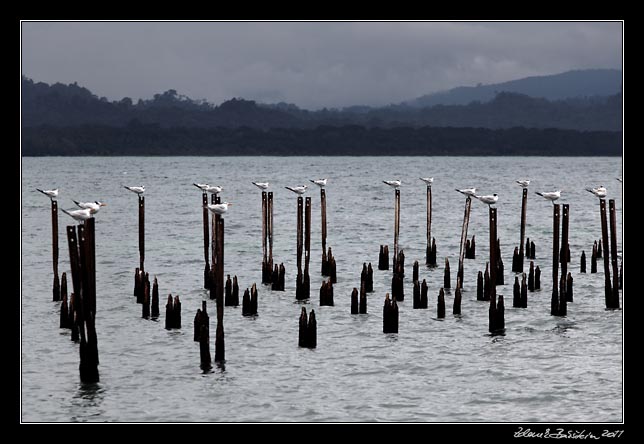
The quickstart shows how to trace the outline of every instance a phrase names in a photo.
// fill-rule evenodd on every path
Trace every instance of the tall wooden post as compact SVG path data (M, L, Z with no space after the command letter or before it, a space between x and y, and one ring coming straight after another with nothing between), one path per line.
M400 228L400 190L395 188L395 198L394 231L394 271L395 269L395 264L397 260L398 256L399 226Z
M524 254L524 241L525 235L526 217L527 203L528 189L523 187L522 192L522 199L521 220L520 237L519 250L519 254L517 260L517 269L512 271L519 272L523 273Z
M60 301L60 285L58 273L58 260L59 256L58 233L58 208L57 201L51 198L52 235L52 260L54 276L53 280L52 299L54 301Z
M431 227L432 217L432 190L431 185L427 185L427 218L426 243L427 241L426 250L426 265L432 267L436 267L436 254L432 247Z
M210 273L209 250L209 214L209 210L205 207L208 203L208 197L206 192L202 192L203 221L204 249L204 259L205 263L204 274L204 288L209 290L210 286Z
M327 275L328 271L326 252L327 223L326 222L326 196L325 189L321 187L320 191L321 199L321 232L322 252L322 256L321 271L322 275Z
M612 289L610 273L609 259L609 248L608 233L606 209L606 204L605 199L600 199L600 210L602 234L602 242L604 267L605 281L605 298L606 308L614 308L612 301Z
M267 256L267 214L268 210L267 199L267 192L263 190L261 194L262 202L262 266L262 283L266 283L270 281L267 276L268 273L267 268L268 257Z
M458 274L463 268L463 262L465 251L465 245L467 237L467 232L469 223L471 204L471 197L467 195L465 206L461 237L459 255L459 263ZM462 286L463 276L459 276L461 277L461 284Z
M144 271L145 249L145 238L144 234L145 228L145 217L144 219L145 207L144 196L140 194L138 199L139 219L139 242L140 264L139 268L142 273Z
M552 285L553 283L551 301L551 315L558 316L559 314L559 293L558 295L559 281L558 275L559 267L559 239L560 217L560 204L553 204L553 254L552 258L553 262L552 269Z
M620 307L619 294L620 283L617 262L617 244L616 221L616 211L614 198L609 200L610 224L610 240L611 244L610 247L612 270L612 287L611 308L617 309Z
M562 229L561 238L562 254L560 254L561 272L561 276L563 279L567 279L568 248L569 232L569 204L562 204ZM571 297L567 295L567 291L564 291L564 295L560 295L560 312L567 311L566 306L566 302L572 302Z

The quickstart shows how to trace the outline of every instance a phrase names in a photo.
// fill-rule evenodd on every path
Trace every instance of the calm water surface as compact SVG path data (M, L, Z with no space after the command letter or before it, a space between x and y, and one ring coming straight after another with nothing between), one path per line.
M617 206L618 252L622 252L622 225L621 158L565 158L251 157L227 158L171 157L89 158L22 158L22 363L22 421L282 421L615 422L623 419L623 311L604 310L602 262L597 274L579 274L579 258L584 249L589 262L593 241L601 236L598 202L584 187L605 185ZM34 188L60 187L59 206L70 210L74 200L102 200L109 204L96 216L97 326L100 360L100 384L82 385L78 379L78 345L70 341L69 330L58 329L59 304L51 301L52 270L49 201ZM241 307L225 307L226 362L206 374L199 368L199 348L192 338L194 314L208 294L203 288L203 252L201 194L191 183L202 182L224 186L223 198L234 203L226 217L225 273L238 276L241 291L257 282L259 289L258 317L241 317ZM446 291L447 318L436 320L436 299L443 280L443 258L449 258L455 279L464 199L454 188L478 187L481 194L499 193L498 226L507 283L496 290L506 298L505 336L488 335L488 303L476 301L476 275L489 257L487 206L474 200L468 234L477 237L477 259L465 261L465 278L461 317L451 315L453 293ZM317 312L318 346L313 350L298 348L298 320L302 303L295 301L296 251L296 197L284 185L312 185L311 299L304 304ZM164 330L164 309L160 321L144 320L132 294L134 268L138 266L137 199L121 185L146 185L146 270L159 281L161 305L169 293L182 297L182 330ZM552 229L552 205L533 192L563 189L561 203L570 203L570 242L575 295L566 317L550 317ZM393 192L381 179L402 179L400 245L406 254L405 299L400 305L400 333L382 334L382 302L391 285L391 271L377 271L379 244L393 244ZM528 294L528 309L512 309L512 252L519 239L521 190L515 179L531 178L526 235L536 243L536 264L542 268L542 291ZM261 193L250 181L270 181L274 192L274 259L286 266L286 292L275 292L261 285ZM433 176L433 231L437 244L439 268L420 270L420 279L428 279L430 304L428 310L412 310L411 266L415 259L424 264L425 240L425 187L420 177ZM307 179L327 177L328 244L336 257L338 282L334 287L335 307L319 307L320 232L319 191ZM374 293L369 295L368 315L350 315L350 291L359 285L362 262L374 264ZM59 221L60 273L70 270L64 227L74 221L61 212ZM214 303L208 306L214 322Z

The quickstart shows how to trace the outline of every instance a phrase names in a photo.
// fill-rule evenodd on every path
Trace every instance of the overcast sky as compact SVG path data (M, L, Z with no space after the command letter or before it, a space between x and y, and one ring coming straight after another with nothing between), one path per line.
M35 81L71 83L75 82L110 100L147 98L170 89L194 99L206 99L216 105L235 96L267 103L285 101L309 109L358 105L387 105L452 87L501 82L527 76L557 73L573 69L594 68L622 68L622 23L599 22L298 22L22 22L22 73Z

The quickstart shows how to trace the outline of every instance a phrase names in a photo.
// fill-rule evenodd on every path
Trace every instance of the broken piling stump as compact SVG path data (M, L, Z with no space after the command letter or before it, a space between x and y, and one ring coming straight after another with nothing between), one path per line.
M389 298L389 293L387 293L385 298L383 310L383 333L398 333L398 324L399 316L398 307L395 298L393 300Z
M358 289L354 287L352 292L351 295L351 314L359 314L359 304L358 293Z
M442 287L439 292L437 303L437 318L441 319L446 317L445 316L445 301L444 290Z

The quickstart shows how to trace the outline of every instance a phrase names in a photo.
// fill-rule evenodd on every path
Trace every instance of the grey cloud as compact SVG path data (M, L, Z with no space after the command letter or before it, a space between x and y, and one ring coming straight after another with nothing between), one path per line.
M381 105L397 102L431 92L456 86L499 82L530 75L550 74L578 68L622 68L622 23L586 22L507 23L471 22L311 22L301 23L279 22L58 22L54 23L26 22L22 24L22 73L37 81L70 83L76 81L99 95L115 100L123 97L146 98L171 88L192 98L205 98L216 104L235 96L267 102L282 100L307 108L338 107L356 104Z

